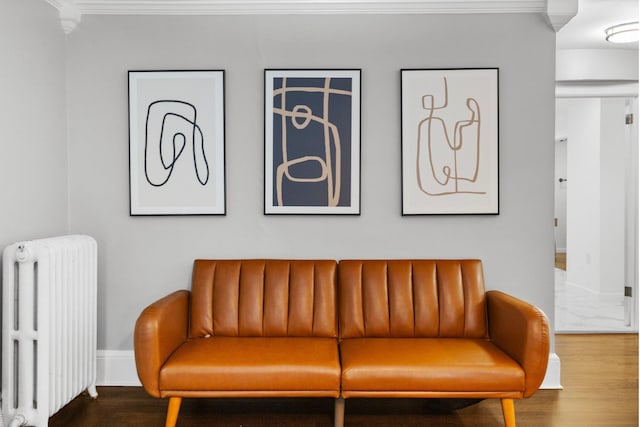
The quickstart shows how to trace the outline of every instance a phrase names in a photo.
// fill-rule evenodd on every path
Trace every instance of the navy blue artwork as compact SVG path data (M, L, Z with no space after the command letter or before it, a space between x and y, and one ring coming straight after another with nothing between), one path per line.
M351 78L336 77L332 78L292 78L278 77L273 80L273 160L272 166L273 188L273 206L350 206L351 201L352 87L353 82Z

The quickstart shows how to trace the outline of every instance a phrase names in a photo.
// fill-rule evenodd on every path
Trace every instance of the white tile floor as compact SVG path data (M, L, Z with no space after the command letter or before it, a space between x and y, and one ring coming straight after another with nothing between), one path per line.
M566 282L566 271L559 269L555 269L555 333L616 332L632 332L631 326L625 326L624 305L624 297L602 296Z

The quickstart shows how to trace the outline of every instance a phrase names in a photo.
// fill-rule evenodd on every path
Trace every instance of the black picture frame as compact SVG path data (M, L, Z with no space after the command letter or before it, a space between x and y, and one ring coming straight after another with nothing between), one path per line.
M281 214L317 214L360 215L361 90L361 69L264 69L265 125L264 163L265 167L264 215Z
M452 68L448 69L401 69L402 215L499 215L499 68Z
M130 216L167 215L226 215L225 128L225 70L133 70L128 72Z

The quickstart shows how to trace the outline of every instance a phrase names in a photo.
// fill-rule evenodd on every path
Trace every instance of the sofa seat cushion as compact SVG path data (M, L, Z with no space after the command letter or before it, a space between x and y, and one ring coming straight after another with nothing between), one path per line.
M342 362L342 383L343 393L347 398L350 392L381 392L417 392L430 393L453 392L468 393L481 392L485 394L489 392L522 392L524 388L524 371L517 363L488 340L455 338L363 338L344 340L340 346Z
M338 397L340 389L340 366L337 340L333 338L252 337L209 337L190 340L181 345L170 357L160 371L159 387L161 391L222 392L256 392L256 396L262 394L286 395L288 391L293 395L312 390L314 395Z

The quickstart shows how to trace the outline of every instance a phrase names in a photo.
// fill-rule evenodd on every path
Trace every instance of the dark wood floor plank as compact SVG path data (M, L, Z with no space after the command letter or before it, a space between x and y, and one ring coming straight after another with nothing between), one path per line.
M548 427L587 426L593 427L638 426L638 336L634 334L615 335L557 335L556 340L556 352L561 359L563 390L540 390L531 398L515 402L517 427ZM184 399L177 427L332 427L333 403L331 399ZM438 411L420 399L347 399L345 409L345 427L409 427L428 426L451 427L491 427L503 425L500 401L493 399L484 400L477 404L457 411ZM50 419L49 427L163 426L168 401L149 397L140 387L98 387L99 397L95 400L86 395L78 397Z

